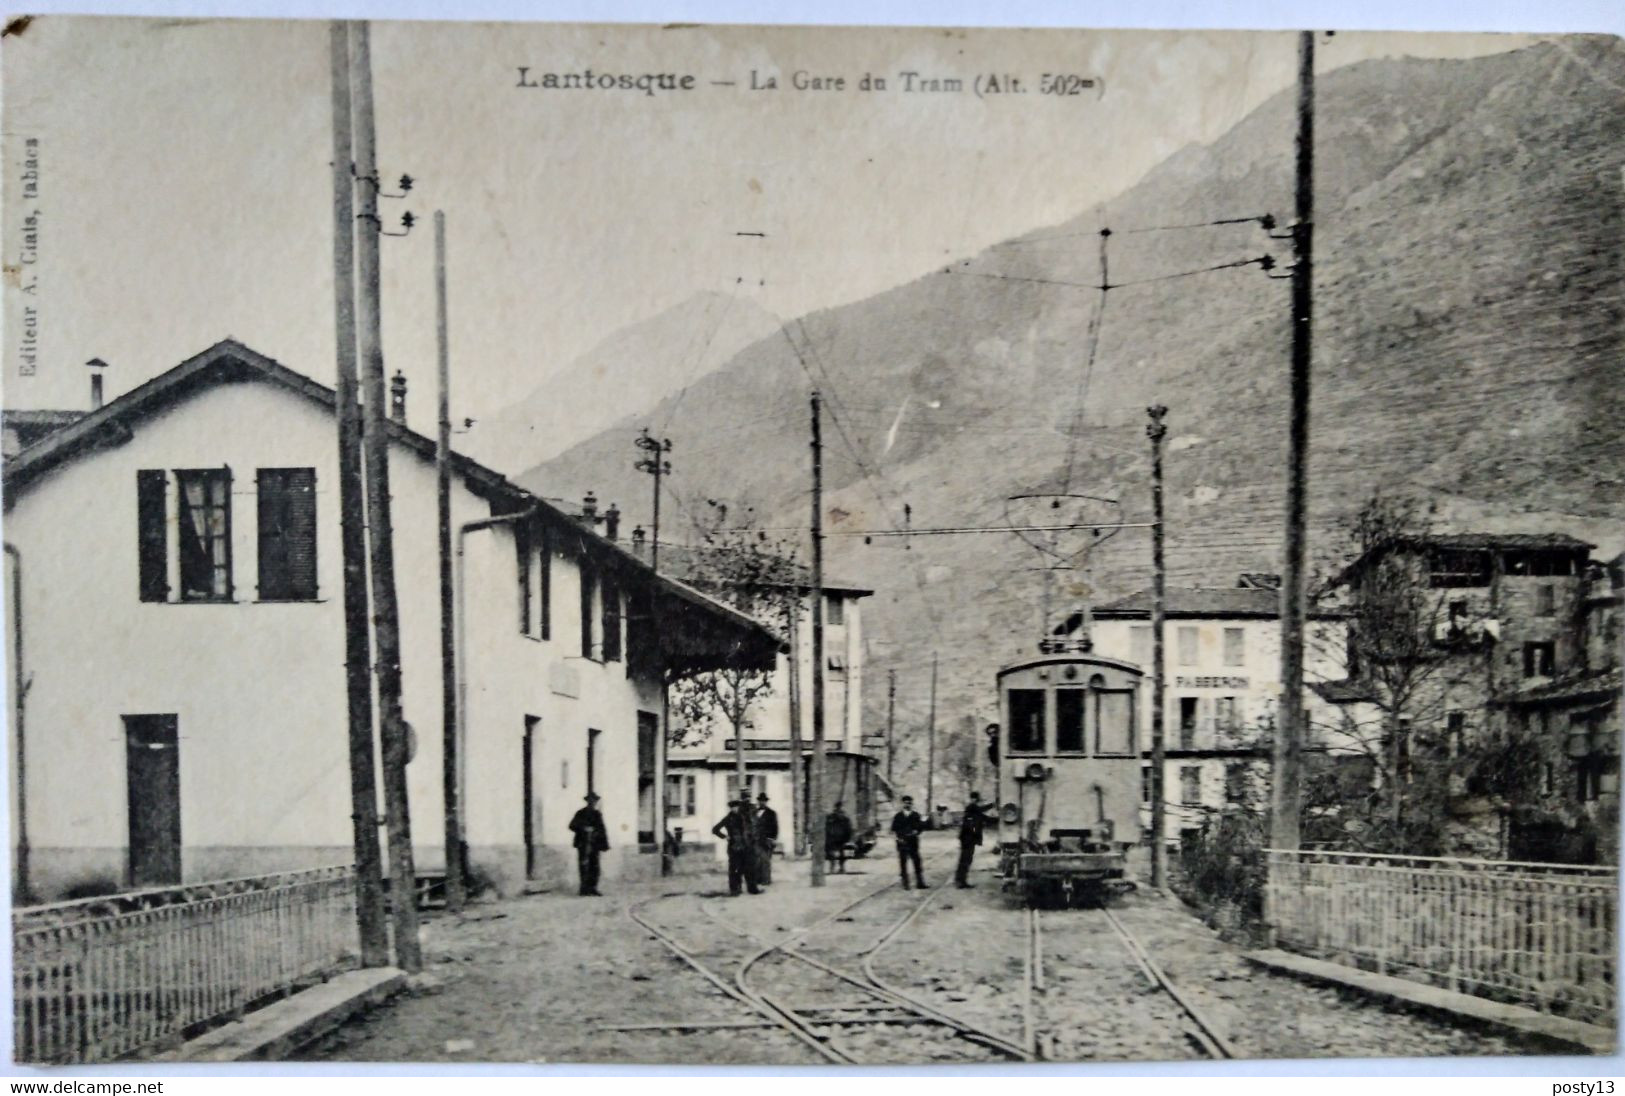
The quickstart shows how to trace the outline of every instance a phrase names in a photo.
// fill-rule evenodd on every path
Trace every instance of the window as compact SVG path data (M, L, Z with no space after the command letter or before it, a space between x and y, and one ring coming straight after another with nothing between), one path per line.
M1226 802L1230 804L1240 804L1246 799L1247 779L1247 765L1243 762L1231 762L1226 765L1225 772L1225 794Z
M691 817L697 814L696 797L696 777L692 774L676 774L666 776L666 790L665 809L668 817Z
M1180 769L1181 799L1182 804L1188 806L1201 806L1200 785L1200 779L1201 771L1199 766L1182 766Z
M1238 703L1238 698L1231 696L1215 698L1215 717L1216 729L1225 732L1235 732L1240 730L1240 723Z
M1181 749L1194 749L1198 716L1198 697L1179 697L1179 732Z
M1153 657L1153 642L1152 629L1148 626L1135 625L1130 627L1130 647L1131 651L1130 660L1143 667L1149 667Z
M260 600L313 600L317 597L315 469L311 468L268 468L258 470L256 480L258 512L258 596Z
M138 470L137 476L138 557L139 595L142 602L165 602L169 593L167 568L166 509L167 473L162 470Z
M1153 796L1152 779L1152 770L1150 766L1141 766L1141 799L1142 805L1151 806Z
M825 625L832 627L844 626L844 601L840 596L830 595L825 597Z
M178 502L178 527L181 599L192 601L228 601L232 599L230 524L230 497L231 475L229 469L176 470Z
M1491 563L1489 552L1462 550L1438 550L1433 553L1430 563L1430 585L1434 588L1467 588L1488 586L1490 581Z
M1009 693L1009 753L1014 754L1026 754L1043 753L1045 748L1045 691L1040 689L1011 689Z
M594 609L595 599L594 592L595 580L584 559L580 566L580 612L581 656L590 659L594 657Z
M1555 587L1550 584L1544 584L1536 587L1535 610L1536 615L1546 617L1553 616L1555 612Z
M745 783L746 791L746 798L754 801L757 796L766 791L766 774L747 774ZM734 800L739 799L739 786L737 774L730 773L727 778L727 799Z
M1135 730L1134 726L1133 695L1132 690L1093 690L1094 701L1095 751L1098 756L1128 756L1134 753Z
M1245 633L1243 628L1237 627L1226 627L1224 631L1224 665L1228 667L1242 667L1245 663Z
M1056 752L1080 754L1085 751L1085 701L1088 694L1086 690L1075 688L1056 689Z
M1180 626L1177 631L1178 659L1180 666L1196 666L1198 662L1198 643L1199 637L1198 628L1191 626Z
M602 609L603 659L607 662L620 661L622 656L622 609L620 592L616 583L610 578L606 576L602 583L601 600Z
M1466 730L1466 714L1461 711L1450 711L1446 717L1446 725L1447 747L1451 757L1458 756L1461 751Z
M1524 677L1551 676L1555 669L1555 644L1551 641L1525 642L1524 647Z

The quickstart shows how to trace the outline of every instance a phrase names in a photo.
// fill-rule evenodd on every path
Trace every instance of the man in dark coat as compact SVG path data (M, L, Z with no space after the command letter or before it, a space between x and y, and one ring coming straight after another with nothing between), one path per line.
M731 896L739 896L742 882L751 894L760 893L751 863L755 851L753 847L754 839L753 826L748 814L748 799L738 799L729 802L730 811L712 830L713 835L726 841L728 862L729 887Z
M764 885L771 884L772 861L779 832L779 822L776 812L770 807L768 794L764 791L757 796L759 807L756 818L756 826L760 852L758 868L758 883Z
M600 854L608 849L607 831L603 817L597 807L600 798L592 792L585 797L586 805L575 813L569 825L574 835L573 842L578 858L579 894L583 896L599 896Z
M919 836L924 827L924 819L914 810L912 797L904 796L901 800L901 810L895 814L891 827L897 845L903 888L909 889L908 869L911 862L914 868L915 885L920 889L928 889L923 879L919 845Z
M992 807L981 803L979 793L973 791L962 815L959 831L960 852L955 877L955 885L961 889L973 886L968 881L968 875L975 849L982 844L984 826L989 820L984 813Z
M825 853L830 871L846 872L846 846L852 841L853 827L849 818L845 813L841 802L837 802L827 816L825 830Z

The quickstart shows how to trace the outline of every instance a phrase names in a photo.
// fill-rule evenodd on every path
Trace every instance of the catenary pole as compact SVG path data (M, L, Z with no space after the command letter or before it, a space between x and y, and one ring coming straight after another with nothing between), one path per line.
M1152 723L1151 762L1150 775L1152 812L1151 835L1152 886L1160 889L1166 885L1165 701L1165 607L1164 514L1162 446L1166 433L1166 406L1156 405L1147 409L1152 423L1146 428L1152 447L1153 559L1153 587L1151 627L1153 644Z
M895 752L895 711L896 673L895 669L888 669L888 678L886 740L887 744L886 777L888 788L893 788Z
M388 421L381 333L380 222L378 215L378 171L370 57L370 27L366 21L350 24L352 102L358 195L356 224L358 292L357 343L362 379L365 424L364 443L378 706L389 851L391 899L396 965L410 973L421 969L407 775L410 733L402 709L401 641L394 564L389 469L390 425Z
M790 741L790 776L792 807L792 830L795 855L806 855L809 818L804 792L800 684L800 606L799 599L791 611L789 621L789 639L790 653L787 660L789 697Z
M453 584L450 454L451 450L449 331L447 294L445 212L437 210L434 215L435 277L437 320L437 370L438 426L436 456L441 619L443 750L442 767L446 860L446 892L448 911L461 912L466 900L465 859L460 800L459 773L462 763L458 730L458 702Z
M828 812L824 799L825 719L824 670L824 632L822 486L821 406L819 393L815 390L811 395L812 508L811 517L811 534L813 569L811 598L812 602L812 708L813 726L812 761L809 775L810 807L809 811L810 845L810 882L813 887L823 887L826 847L824 820Z
M926 797L927 817L935 822L936 814L934 797L934 783L936 756L936 704L938 669L938 654L933 651L930 691L928 725L928 752L926 782Z
M1271 847L1294 851L1300 844L1300 812L1301 752L1304 736L1303 684L1304 668L1306 521L1311 368L1314 105L1314 31L1304 31L1299 36L1299 74L1297 112L1295 221L1292 231L1295 255L1291 281L1292 317L1289 454L1285 541L1280 601L1281 625L1281 697L1273 757Z
M388 964L388 943L382 885L382 857L379 843L370 668L370 653L360 406L357 400L355 266L355 231L349 33L345 22L335 20L330 27L332 86L335 303L336 339L336 421L337 427L348 740L356 885L356 911L362 966L379 967Z
M661 875L670 877L675 871L673 856L675 849L669 849L665 836L667 809L666 774L669 770L670 714L669 684L663 672L661 686L661 710L657 778L655 786L655 807L657 824L660 831L657 838L661 851ZM634 445L649 455L635 462L634 469L649 473L653 479L652 521L650 551L651 570L658 574L659 559L661 478L671 470L670 461L664 456L671 451L672 444L669 439L656 440L645 427L640 436L634 440Z

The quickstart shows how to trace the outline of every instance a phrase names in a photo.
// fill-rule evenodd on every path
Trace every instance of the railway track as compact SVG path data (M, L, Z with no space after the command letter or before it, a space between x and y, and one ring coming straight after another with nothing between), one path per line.
M1091 910L1072 910L1066 916L1082 916L1098 913L1146 981L1169 998L1180 1010L1182 1035L1194 1049L1205 1057L1222 1060L1238 1057L1237 1052L1200 1008L1169 979L1146 947L1108 907L1102 905ZM1023 1007L1023 1040L1037 1057L1048 1059L1055 1057L1053 1030L1046 1029L1041 1017L1049 990L1044 968L1043 913L1030 905L1027 909L1027 957Z
M936 888L915 899L892 882L870 888L811 924L773 933L740 925L722 910L723 903L689 894L665 894L628 906L627 915L675 955L753 1016L748 1020L708 1020L633 1026L640 1030L682 1032L751 1028L784 1033L824 1061L843 1064L1073 1060L1090 1057L1056 1045L1087 1025L1065 993L1075 973L1063 947L1051 951L1046 944L1044 912L1032 906L1021 911L1025 954L1020 985L1009 988L1020 1000L1021 1033L1006 1034L949 1012L881 974L875 961L889 947L903 939L943 892ZM1067 918L1088 918L1098 926L1081 945L1099 959L1106 936L1114 937L1131 964L1119 968L1118 980L1140 978L1176 1007L1183 1046L1213 1060L1237 1057L1237 1052L1185 992L1168 978L1148 949L1109 908L1069 910ZM692 903L686 922L692 925L694 912L718 930L699 940L686 930L687 942L652 913L657 903ZM1063 963L1054 979L1046 974L1046 953ZM1093 1004L1104 1017L1116 1007L1109 995ZM1166 1046L1169 1057L1179 1057L1180 1044L1170 1031Z
M755 1025L783 1030L825 1060L843 1064L893 1064L929 1062L1033 1061L1033 1056L1024 1047L991 1030L951 1015L877 976L872 958L904 932L939 892L932 890L915 902L893 882L873 888L819 920L770 940L720 915L714 902L699 901L699 913L728 934L732 944L687 946L647 914L653 903L685 896L667 895L632 905L627 914L715 986L762 1018ZM708 1029L722 1024L698 1023L691 1030ZM909 1029L906 1041L893 1037L902 1028ZM659 1025L687 1029L689 1025Z

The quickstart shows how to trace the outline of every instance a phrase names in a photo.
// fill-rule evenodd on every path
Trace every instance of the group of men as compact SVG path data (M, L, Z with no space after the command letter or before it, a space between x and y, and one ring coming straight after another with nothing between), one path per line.
M771 883L772 859L780 832L778 817L764 791L753 806L747 794L729 802L729 812L712 830L713 835L726 842L730 895L759 894L762 886ZM607 832L596 794L588 793L585 806L575 814L570 824L577 853L581 896L598 896L600 854L608 848ZM914 809L912 796L903 796L891 823L904 890L910 888L909 866L913 866L913 887L927 889L920 856L920 835L926 827L925 819ZM959 824L959 855L954 885L969 888L968 872L976 850L982 843L990 805L981 804L979 792L972 792ZM853 824L838 801L825 819L825 851L832 871L845 872L846 851L853 838Z
M779 833L778 817L770 805L769 795L761 792L754 807L746 794L729 802L729 812L712 830L713 835L726 842L730 895L739 896L743 885L750 894L760 894L760 886L771 883L772 860Z

